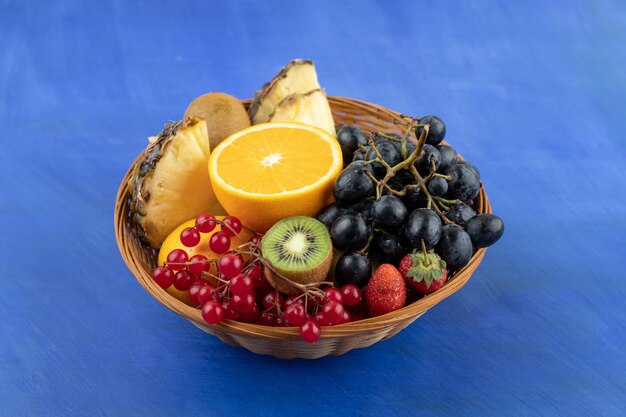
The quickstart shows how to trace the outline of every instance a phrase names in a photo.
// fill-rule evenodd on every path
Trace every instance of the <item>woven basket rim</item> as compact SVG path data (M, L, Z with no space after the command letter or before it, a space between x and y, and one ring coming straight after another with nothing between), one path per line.
M210 326L202 319L200 309L192 307L172 296L152 281L150 272L127 252L125 246L129 243L124 232L124 214L129 188L129 181L136 163L142 156L141 152L131 165L124 176L117 193L114 218L114 223L118 248L126 265L143 288L159 302L171 310L201 327L220 329L225 332L272 339L282 339L296 337L300 330L296 327L275 327L229 320ZM385 328L398 322L410 318L416 318L441 301L454 293L464 286L485 256L486 248L480 248L474 252L469 263L455 274L454 278L446 283L441 289L395 311L382 315L344 324L323 327L321 338L341 338ZM399 113L366 101L338 96L328 96L329 103L343 103L368 110L372 108L380 109L399 118ZM480 213L491 213L491 207L482 183L477 201ZM241 104L248 105L252 99L243 99Z

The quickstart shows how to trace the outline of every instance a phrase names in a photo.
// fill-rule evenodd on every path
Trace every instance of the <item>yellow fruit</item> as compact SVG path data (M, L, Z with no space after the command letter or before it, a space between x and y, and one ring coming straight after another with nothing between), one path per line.
M275 107L274 111L270 116L269 122L298 122L319 127L334 136L336 135L335 126L331 110L324 92L322 89L316 89L304 94L293 94L285 98Z
M211 149L213 149L227 137L236 132L250 126L250 120L244 107L239 100L234 97L227 94L217 92L213 92L201 96L197 98L190 104L185 112L184 118L195 117L206 120Z
M201 233L201 239L199 244L192 248L185 247L180 241L180 234L182 230L188 227L193 227L195 224L195 219L191 219L177 227L164 241L160 249L158 257L158 264L161 265L165 262L169 253L175 249L182 249L186 251L189 257L200 254L210 259L218 258L220 255L216 254L210 249L209 244L210 238L213 233L221 230L221 226L217 225L214 231L210 233ZM191 306L187 291L179 291L173 285L167 289L168 293ZM252 233L245 228L239 233L244 241L248 241L252 237ZM235 236L231 240L231 250L241 243ZM213 285L217 286L217 281L205 275L206 280ZM213 264L209 273L216 275L218 270ZM222 220L225 216L216 216L217 220Z
M131 209L140 229L140 237L149 242L152 247L158 248L169 233L180 223L209 209L216 204L217 200L212 190L206 167L210 152L210 147L206 124L203 120L194 118L167 125L157 137L152 139L136 165L131 182Z
M279 220L286 217L299 215L314 216L332 200L332 187L342 168L342 156L340 147L336 139L324 130L311 126L298 123L267 123L256 125L230 136L213 151L209 160L209 170L213 188L220 203L229 214L237 217L247 226L258 232L263 233Z

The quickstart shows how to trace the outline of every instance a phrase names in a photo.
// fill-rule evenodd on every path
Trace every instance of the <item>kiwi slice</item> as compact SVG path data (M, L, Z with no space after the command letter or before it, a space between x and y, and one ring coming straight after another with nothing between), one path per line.
M333 256L332 244L327 228L320 222L314 218L303 216L286 217L273 225L263 237L261 243L261 248L263 255L281 276L277 276L270 268L265 268L265 275L271 285L279 291L290 294L299 293L299 289L287 280L300 284L309 284L325 281L331 265ZM283 276L289 280L282 279Z

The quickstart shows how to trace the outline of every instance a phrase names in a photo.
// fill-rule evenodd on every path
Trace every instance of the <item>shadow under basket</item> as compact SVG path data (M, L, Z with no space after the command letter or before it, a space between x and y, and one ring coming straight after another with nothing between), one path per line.
M130 212L129 183L132 172L132 166L125 175L118 192L115 208L115 221L116 237L120 252L128 268L148 293L166 307L185 318L204 331L231 345L243 347L257 354L271 355L283 359L302 358L313 359L329 355L339 355L356 348L364 348L393 336L415 320L436 304L456 292L468 281L483 259L486 249L476 250L469 263L439 290L409 305L385 315L340 325L322 327L321 339L313 345L300 339L298 327L272 327L227 320L215 325L208 325L202 319L200 310L187 305L170 295L151 280L151 272L157 261L157 251L139 240L136 225ZM336 125L344 124L357 126L367 134L373 131L401 133L400 128L392 122L400 117L398 113L377 105L349 98L330 96L329 101ZM491 213L491 208L485 191L482 186L473 206L480 213ZM244 106L249 106L249 100L244 100Z

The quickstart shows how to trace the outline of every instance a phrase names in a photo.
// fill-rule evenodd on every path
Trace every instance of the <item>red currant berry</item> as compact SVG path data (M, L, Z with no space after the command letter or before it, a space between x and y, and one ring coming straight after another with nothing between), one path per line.
M152 274L152 278L161 288L166 289L170 287L174 283L175 279L173 272L169 269L165 267L158 267L153 270Z
M189 261L188 269L191 274L196 276L200 275L204 271L210 270L210 264L205 261L209 260L203 255L199 254L191 257Z
M287 326L287 324L283 318L278 316L274 316L274 324L272 324L276 327L282 327Z
M262 236L258 234L255 234L250 238L249 242L253 243L255 245L260 245L261 240Z
M183 270L176 273L175 278L174 284L173 284L175 288L181 291L185 291L189 290L193 283L194 279L187 271Z
M226 236L231 237L239 233L242 229L242 225L239 219L232 216L228 216L223 219L223 224L221 230Z
M230 290L232 294L234 294L242 296L249 293L253 291L253 284L251 279L243 274L239 274L230 280L229 285Z
M314 320L321 326L327 326L332 324L326 320L324 316L322 311L320 311L314 316Z
M330 325L340 323L343 318L344 313L345 309L342 305L335 301L330 301L324 305L322 311L323 317Z
M266 293L262 300L262 304L265 309L269 309L274 308L278 305L282 305L284 301L283 301L282 297L277 291L273 290Z
M211 236L209 244L210 248L214 253L218 254L222 254L226 252L230 247L230 239L224 233L220 232L216 232Z
M200 241L200 234L195 227L190 227L183 229L180 235L180 240L183 245L187 247L194 247L198 245Z
M210 301L215 300L215 289L212 285L208 284L200 288L197 295L198 305L203 305Z
M309 343L316 343L319 339L321 335L321 331L320 327L316 322L312 320L307 320L300 328L300 337L305 341Z
M339 324L348 323L351 321L351 317L349 312L348 311L344 309L344 311L342 319Z
M214 230L216 225L215 216L209 213L205 213L196 217L195 226L198 231L202 233L208 233Z
M304 306L304 297L296 295L289 295L285 300L284 304L286 305L284 306L288 306L295 303L299 304Z
M258 287L262 285L263 281L261 275L261 266L258 262L251 267L250 266L247 270L245 274L252 280L255 287Z
M167 263L167 267L174 272L184 269L185 267L184 263L188 261L188 255L184 250L180 249L174 249L168 254L166 259Z
M362 300L362 294L360 289L356 285L352 284L348 284L343 286L340 290L343 297L343 304L347 306L354 306Z
M223 319L224 315L224 310L222 306L219 302L215 301L210 301L203 305L202 312L202 316L205 321L209 324L217 324Z
M193 305L200 305L200 303L198 299L199 292L204 286L204 284L200 284L194 283L189 289L189 297Z
M286 307L284 315L286 322L294 326L298 327L302 325L307 321L307 317L306 312L303 306L299 304L295 303Z
M254 323L259 313L259 311L258 307L256 303L254 303L252 308L250 311L243 313L243 312L239 314L239 320L243 322L250 323Z
M243 267L243 261L240 255L229 253L224 255L219 259L218 264L218 268L220 273L224 275L226 279L232 279L238 275L239 275Z
M343 303L343 297L341 293L338 289L334 288L328 288L324 291L329 301L335 301L341 304Z
M256 323L262 325L269 326L273 326L274 324L274 317L271 313L267 312L262 312L257 318Z
M226 319L235 320L239 317L239 313L237 312L233 309L231 301L223 301L222 305L224 309L224 318Z
M238 312L243 314L252 311L256 305L258 311L258 307L256 304L255 296L251 293L246 293L248 294L240 295L234 294L231 299L232 303L232 307Z

